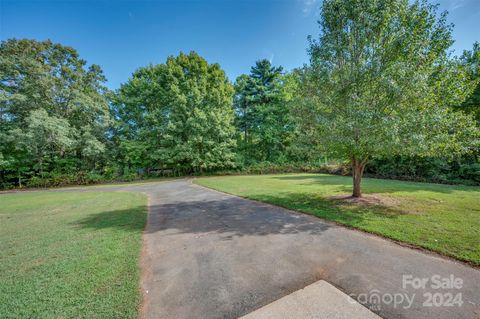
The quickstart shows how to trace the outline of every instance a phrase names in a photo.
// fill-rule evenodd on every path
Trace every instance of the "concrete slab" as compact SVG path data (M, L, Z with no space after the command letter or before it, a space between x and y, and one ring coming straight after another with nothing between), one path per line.
M381 318L332 285L322 279L304 288L294 292L240 318L243 319L289 319L293 318L298 319L379 319Z

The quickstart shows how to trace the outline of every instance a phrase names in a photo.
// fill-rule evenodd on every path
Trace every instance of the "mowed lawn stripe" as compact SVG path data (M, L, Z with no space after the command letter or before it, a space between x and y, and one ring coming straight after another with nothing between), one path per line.
M362 185L366 199L374 202L364 203L347 202L338 198L351 194L352 177L337 176L324 174L285 174L283 175L234 176L203 178L196 180L198 184L229 193L282 206L291 209L300 211L356 228L408 243L476 264L480 266L480 187L444 185L364 178Z
M30 192L0 195L0 311L2 318L136 318L141 299L139 287L139 261L142 237L147 214L147 196L139 193L98 192Z

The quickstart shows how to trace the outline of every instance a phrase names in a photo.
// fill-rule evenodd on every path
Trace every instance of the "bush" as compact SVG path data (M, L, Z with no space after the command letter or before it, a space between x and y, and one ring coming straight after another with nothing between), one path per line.
M365 175L371 177L415 181L453 184L480 185L480 163L473 157L467 157L454 160L450 160L442 158L402 157L385 158L372 160L366 167Z
M59 187L73 185L86 185L99 183L108 180L103 176L94 172L80 172L68 174L65 174L54 172L48 173L41 176L34 176L30 178L26 184L27 187L37 188L42 187Z
M254 174L252 175L291 173L324 173L340 175L347 175L351 172L349 166L341 163L322 164L302 163L288 163L282 164L267 162L260 162L247 165L234 170L219 171L201 174L197 175L245 175Z
M469 180L474 182L478 184L480 184L480 163L476 162L478 163L469 163L460 165L459 172L459 177L464 180Z

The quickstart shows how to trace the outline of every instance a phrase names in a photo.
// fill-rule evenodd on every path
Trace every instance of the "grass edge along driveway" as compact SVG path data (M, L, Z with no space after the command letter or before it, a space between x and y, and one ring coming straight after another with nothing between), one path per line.
M367 203L359 203L341 199L351 192L351 177L322 174L283 174L281 175L261 175L206 177L194 180L197 184L228 193L277 205L316 216L324 219L420 247L476 265L480 265L480 187L446 185L365 178L362 185Z
M0 195L0 312L3 318L137 318L141 299L139 284L140 277L139 262L143 231L147 215L147 196L139 193L97 192L25 192Z

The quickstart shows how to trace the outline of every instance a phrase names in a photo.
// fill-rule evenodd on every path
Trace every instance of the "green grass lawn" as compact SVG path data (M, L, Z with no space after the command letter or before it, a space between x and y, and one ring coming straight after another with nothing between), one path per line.
M278 205L310 214L356 228L428 249L466 261L480 265L480 187L456 186L364 178L363 183L363 191L367 198L381 200L373 204L345 202L331 197L350 194L352 181L351 177L347 177L319 174L290 174L282 175L238 176L199 178L195 183L229 193Z
M139 288L139 261L142 236L147 214L147 196L139 193L98 192L23 192L11 194L0 194L0 317L5 318L137 318L141 296Z

